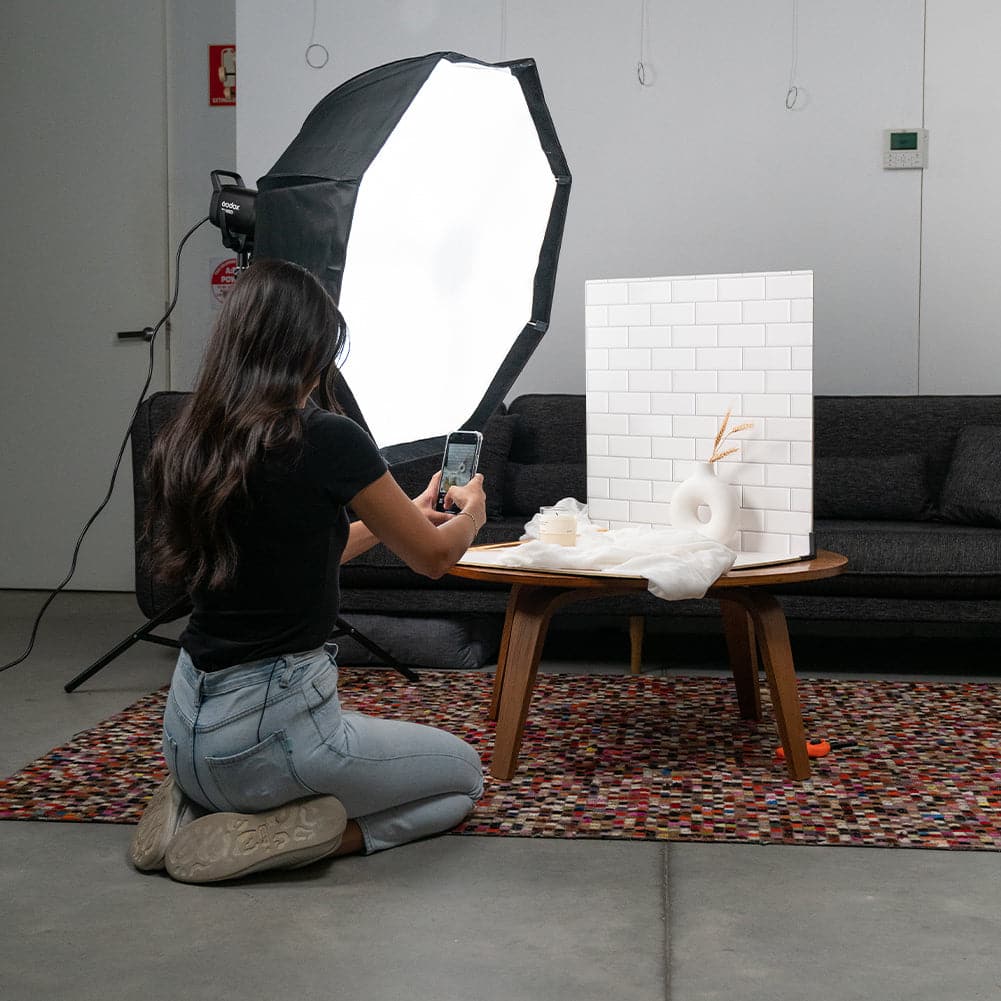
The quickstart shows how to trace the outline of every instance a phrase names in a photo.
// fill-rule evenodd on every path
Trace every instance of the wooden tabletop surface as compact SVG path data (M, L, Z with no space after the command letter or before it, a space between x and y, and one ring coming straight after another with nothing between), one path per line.
M576 573L572 571L550 571L526 568L457 564L448 571L449 575L481 581L531 586L599 589L613 587L617 590L646 590L648 583L645 578L604 573ZM818 550L814 558L779 565L732 570L721 577L710 587L709 593L722 588L765 586L812 580L835 576L841 573L847 564L847 557L824 550ZM470 548L469 555L478 551L497 550L498 545Z

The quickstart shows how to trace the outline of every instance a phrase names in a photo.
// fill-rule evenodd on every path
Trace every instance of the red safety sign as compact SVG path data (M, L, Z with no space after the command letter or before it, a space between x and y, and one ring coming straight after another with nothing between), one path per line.
M236 52L235 45L209 45L209 106L231 106L236 104Z
M231 258L219 262L212 272L211 279L211 288L213 307L218 308L225 299L236 279L237 258Z

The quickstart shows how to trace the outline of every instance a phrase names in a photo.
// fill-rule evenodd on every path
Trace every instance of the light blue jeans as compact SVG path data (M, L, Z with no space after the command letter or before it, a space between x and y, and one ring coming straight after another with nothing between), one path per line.
M179 656L165 710L163 749L168 768L185 795L210 811L262 812L298 798L321 794L336 795L363 832L366 852L382 850L453 828L470 813L483 792L482 764L477 753L468 743L445 731L416 723L376 718L341 710L337 692L337 667L333 656L322 649L238 665L216 672L200 672L183 649Z

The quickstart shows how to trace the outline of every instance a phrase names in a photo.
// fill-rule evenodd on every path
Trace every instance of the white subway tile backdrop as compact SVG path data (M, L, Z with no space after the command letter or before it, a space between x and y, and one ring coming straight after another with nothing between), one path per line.
M753 422L754 427L728 440L739 452L717 463L718 475L737 490L741 506L738 548L747 551L803 556L809 552L812 527L812 361L813 275L810 270L739 275L710 275L587 281L585 288L587 396L588 503L592 519L609 527L670 524L670 500L674 487L692 473L695 463L709 458L715 433L728 407L736 423Z

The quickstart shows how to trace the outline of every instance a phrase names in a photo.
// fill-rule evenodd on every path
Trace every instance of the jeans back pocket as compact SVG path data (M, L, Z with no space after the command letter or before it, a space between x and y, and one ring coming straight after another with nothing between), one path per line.
M224 756L206 756L204 760L216 784L219 794L225 799L232 810L251 813L264 811L316 793L302 782L295 769L288 747L285 730L273 733L258 743L236 754Z

